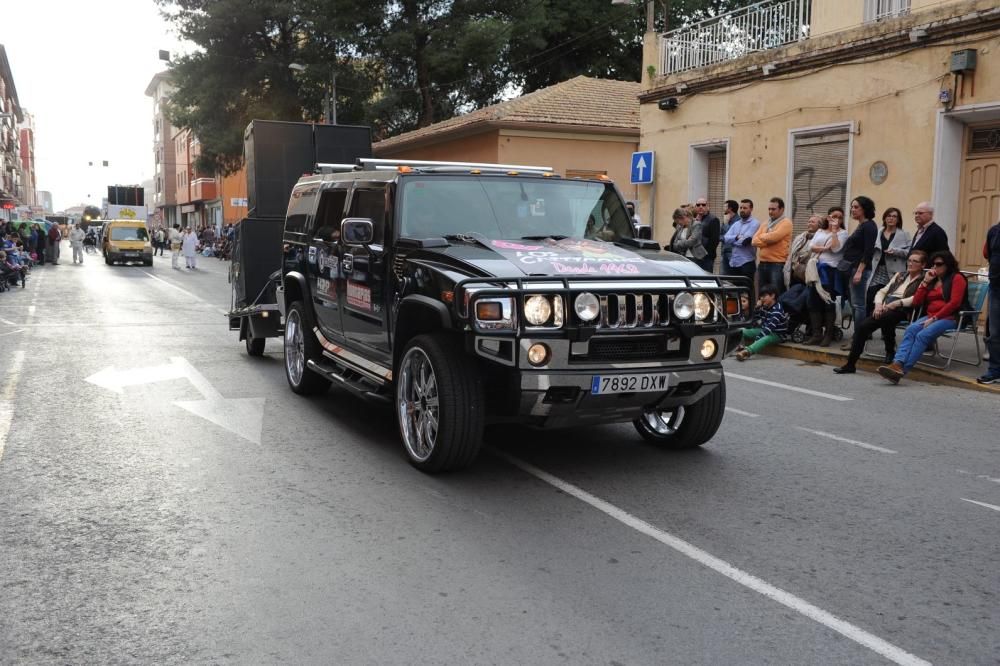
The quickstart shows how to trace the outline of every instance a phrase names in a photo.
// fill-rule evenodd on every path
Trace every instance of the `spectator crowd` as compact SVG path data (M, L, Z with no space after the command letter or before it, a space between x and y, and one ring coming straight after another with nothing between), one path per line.
M904 225L904 213L897 207L886 207L876 223L876 203L867 196L856 196L846 211L837 205L808 219L806 230L796 236L782 197L772 197L767 203L765 219L756 218L754 202L748 198L726 201L721 220L709 210L707 197L673 210L674 231L668 247L712 273L719 258L719 273L746 278L757 298L752 326L743 331L743 343L736 349L736 359L744 361L768 346L788 339L799 326L807 327L805 344L828 347L850 327L854 334L843 341L841 348L850 352L846 364L833 370L841 375L855 373L858 359L875 331L880 331L885 349L884 363L877 372L894 384L907 374L941 335L957 330L959 312L971 310L969 277L961 271L945 230L935 222L933 205L923 201L913 208L913 226ZM989 232L982 253L988 264L989 321L1000 330L1000 221ZM976 381L985 384L1000 383L1000 332L990 337L987 323L989 370ZM896 327L906 327L897 346Z

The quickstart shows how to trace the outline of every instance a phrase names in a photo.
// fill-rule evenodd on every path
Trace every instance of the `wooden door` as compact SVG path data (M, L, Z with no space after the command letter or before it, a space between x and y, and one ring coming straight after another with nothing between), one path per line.
M967 154L962 170L960 212L958 227L958 241L956 255L963 270L975 270L987 264L981 253L988 229L1000 219L1000 127L970 129Z

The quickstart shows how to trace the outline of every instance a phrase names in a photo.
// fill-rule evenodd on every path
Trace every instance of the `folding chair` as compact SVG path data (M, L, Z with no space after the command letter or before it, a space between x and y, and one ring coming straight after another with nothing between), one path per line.
M980 342L978 330L979 319L985 304L989 289L989 283L987 277L977 273L962 271L962 275L968 280L968 300L972 309L957 312L957 328L941 335L935 342L931 359L937 358L942 359L943 363L921 360L919 364L941 369L948 369L953 361L972 366L981 366L983 359L982 348ZM959 339L963 335L971 334L974 340L976 353L975 360L960 357L955 354L958 345ZM946 354L941 352L941 341L951 339L951 344Z

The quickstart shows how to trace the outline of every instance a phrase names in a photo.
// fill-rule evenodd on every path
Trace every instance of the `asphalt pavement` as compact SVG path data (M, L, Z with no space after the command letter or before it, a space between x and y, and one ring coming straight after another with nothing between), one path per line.
M389 408L363 402L337 389L311 399L292 395L285 382L280 341L270 340L264 358L249 358L223 316L229 305L228 263L201 257L198 271L172 270L167 256L152 266L107 266L95 255L74 267L66 246L60 266L38 267L26 286L0 296L0 663L591 664L983 664L1000 662L1000 413L995 395L913 382L894 387L868 372L838 377L822 366L772 356L727 363L728 413L717 437L697 452L670 453L646 445L628 424L549 433L509 427L490 429L483 456L465 473L429 477L407 465Z

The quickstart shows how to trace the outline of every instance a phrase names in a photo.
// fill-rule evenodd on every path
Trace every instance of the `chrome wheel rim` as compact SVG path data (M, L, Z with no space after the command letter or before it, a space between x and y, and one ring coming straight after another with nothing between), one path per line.
M671 410L649 409L644 410L641 420L651 432L661 436L671 436L675 435L684 417L684 407L680 406Z
M305 365L305 357L303 333L301 325L301 320L297 311L293 310L288 313L285 328L285 359L287 372L292 383L297 386L301 383Z
M397 407L402 439L409 455L418 462L426 461L433 452L437 437L440 412L438 388L435 375L429 359L422 349L415 347L407 352L402 361L397 387Z

